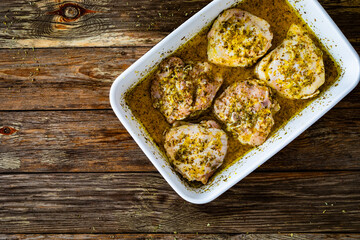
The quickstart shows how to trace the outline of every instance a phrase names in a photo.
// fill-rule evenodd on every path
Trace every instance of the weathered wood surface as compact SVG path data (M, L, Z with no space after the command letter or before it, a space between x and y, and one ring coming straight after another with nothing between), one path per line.
M205 6L211 0L171 1L160 1L162 0L142 1L88 0L89 1L76 0L71 2L77 4L76 8L81 8L92 11L90 13L82 15L80 14L78 18L72 19L67 18L64 14L49 14L61 9L63 4L67 2L62 0L58 1L43 0L31 1L18 0L9 2L1 2L0 7L0 19L7 23L1 26L0 44L6 47L54 47L113 46L151 46L158 42L171 31L178 26L193 14Z
M340 240L354 240L360 238L360 234L301 234L297 233L279 234L251 234L247 233L243 234L182 234L175 233L171 234L81 234L75 235L76 239L81 240L129 240L265 240L321 240L326 239L331 240L335 239ZM74 235L66 234L39 235L33 234L25 234L1 235L0 233L0 240L18 240L22 239L27 240L74 240Z
M66 10L62 6L69 1L34 0L28 1L22 0L0 1L0 47L75 47L94 46L98 47L109 46L152 46L196 12L208 4L211 0L198 0L164 1L160 0L144 1L86 0L75 0L71 3L76 3L75 7L80 13L76 16L59 13L59 9ZM353 28L360 25L359 11L360 5L358 1L342 1L322 0L320 2L343 31L347 37L354 41L360 37L359 28ZM92 12L85 14L81 14L81 8Z
M5 99L1 103L0 110L66 109L93 109L110 108L109 99L109 90L111 85L115 78L134 62L149 50L149 48L138 47L140 48L97 48L93 49L89 48L81 49L34 49L0 50L0 94L0 99Z
M214 201L206 205L193 205L182 200L158 173L117 173L41 174L9 174L0 176L0 233L64 233L172 233L243 233L247 232L268 233L295 233L300 232L311 233L354 233L359 231L360 225L360 175L356 172L334 172L280 173L253 173Z
M124 128L111 110L103 110L99 111L40 111L12 112L0 113L0 128L6 126L17 131L10 135L0 134L0 172L65 172L69 171L78 172L133 171L155 171L153 166ZM330 112L288 146L259 169L269 171L356 170L360 170L360 150L357 146L360 139L360 109L337 109Z
M62 1L55 3L49 0L29 1L0 1L0 31L0 47L36 47L97 46L101 47L110 45L121 46L150 46L143 47L64 49L17 49L13 50L5 49L0 50L0 81L0 99L6 99L0 106L0 110L73 109L109 109L108 92L113 80L161 38L175 28L191 14L195 12L209 2L204 0L180 1L105 1L82 1L78 4L98 12L86 14L75 21L63 21L59 15L45 14L51 12L63 5ZM360 4L356 1L332 1L326 0L321 2L352 42L359 53L360 45L360 19L359 14ZM337 107L360 108L360 87L357 87L353 92L337 105ZM135 34L145 34L151 35L151 40L146 44ZM139 42L133 44L118 35L124 33L132 35L131 41ZM52 28L41 33L33 29ZM157 22L147 30L143 26ZM12 39L16 33L24 39ZM55 29L60 24L68 27ZM97 25L101 26L107 30L97 29ZM101 35L109 33L112 37ZM122 12L118 16L113 12ZM97 38L94 42L88 38ZM166 18L171 17L171 21Z
M110 109L108 98L109 89L114 79L155 44L211 0L132 1L120 0L9 0L0 2L0 234L1 239L184 239L360 239L360 225L359 149L360 131L360 90L359 86L323 118L260 168L212 203L200 206L190 204L182 200L168 185L137 146ZM319 0L360 54L360 0Z
M153 171L154 169L151 164L128 133L124 128L111 110L103 111L91 111L39 112L30 111L28 112L12 112L2 113L1 121L1 125L14 128L18 131L11 135L0 135L0 171L66 171L88 171L92 172L117 171Z
M0 99L4 99L0 105L0 110L30 110L45 109L49 110L58 109L109 109L110 107L108 95L110 87L115 78L123 72L128 67L150 49L149 47L125 48L100 48L60 49L26 49L0 50L0 94ZM358 86L354 91L337 105L336 108L360 108L360 87Z

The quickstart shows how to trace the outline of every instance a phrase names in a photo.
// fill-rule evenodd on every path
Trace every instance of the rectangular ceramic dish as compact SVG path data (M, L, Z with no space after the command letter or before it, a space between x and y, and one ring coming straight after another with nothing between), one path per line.
M113 84L110 91L110 100L113 110L124 126L160 173L177 193L187 201L198 204L206 203L213 200L237 183L287 145L334 106L358 84L360 75L360 68L359 57L350 44L326 12L316 0L289 0L289 2L307 23L341 67L341 72L337 82L326 91L322 92L314 101L259 147L251 151L228 168L216 176L212 182L199 188L191 188L174 172L166 157L155 145L146 131L133 115L126 103L125 98L126 92L134 86L159 63L209 24L223 11L242 1L243 0L214 0L164 39L118 77Z

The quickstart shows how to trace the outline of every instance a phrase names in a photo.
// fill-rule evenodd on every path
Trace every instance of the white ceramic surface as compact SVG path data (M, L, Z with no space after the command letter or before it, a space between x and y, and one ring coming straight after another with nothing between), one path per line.
M167 161L165 155L155 145L142 126L133 115L125 101L125 93L135 85L160 62L211 22L224 10L243 0L214 0L164 39L125 71L114 81L110 91L110 102L113 109L118 118L153 164L170 185L181 197L190 202L198 204L203 204L213 200L237 183L287 145L327 112L358 84L360 76L360 66L359 57L351 45L325 11L316 0L289 0L290 4L296 9L322 42L341 67L341 75L335 84L329 89L321 94L306 108L279 130L262 145L251 151L242 158L238 160L230 167L216 176L212 182L200 188L191 188L175 173Z

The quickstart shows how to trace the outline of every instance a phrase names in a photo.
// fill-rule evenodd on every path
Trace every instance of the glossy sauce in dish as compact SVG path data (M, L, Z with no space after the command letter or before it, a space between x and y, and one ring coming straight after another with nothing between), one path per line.
M320 88L320 92L322 92L331 86L336 80L339 74L339 67L305 23L285 0L245 0L235 7L249 12L265 20L270 23L273 34L272 46L268 53L280 44L285 38L288 30L293 23L303 26L310 34L311 38L315 43L323 52L323 57L325 68L325 83ZM164 132L171 127L160 112L153 108L150 92L150 86L155 74L156 69L150 73L137 85L127 93L126 99L127 103L135 116L143 125L159 148L164 152ZM172 56L180 57L185 62L200 62L207 61L207 34L212 25L210 25L203 30L183 46L178 49ZM269 137L273 134L313 100L318 97L306 100L289 100L276 95L276 99L281 107L280 111L275 114L275 124ZM247 68L237 67L214 66L213 70L223 74L224 82L217 95L218 96L223 92L225 88L235 81L256 78L254 72L255 65ZM232 163L254 147L247 145L243 145L229 133L228 150L223 164L217 171L212 178ZM197 119L185 120L197 123L203 120L213 119L220 123L214 116L211 108ZM191 187L198 185L191 183Z

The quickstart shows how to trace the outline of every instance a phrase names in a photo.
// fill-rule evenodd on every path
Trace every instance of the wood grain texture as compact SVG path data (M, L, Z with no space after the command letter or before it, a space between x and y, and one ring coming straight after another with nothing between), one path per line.
M0 135L0 171L37 171L90 171L94 172L113 171L153 171L154 169L151 164L121 124L112 111L109 110L105 111L85 111L53 112L13 112L1 113L0 121L2 126L10 126L18 131L11 135Z
M65 21L61 16L49 13L58 10L67 1L63 0L56 1L52 0L13 0L13 1L0 1L0 39L0 46L4 48L15 47L48 47L121 46L152 46L191 16L205 6L211 0L176 0L168 1L154 0L150 1L142 0L135 1L95 0L75 0L71 2L94 12L89 14L83 15L74 21ZM360 37L359 29L360 23L358 12L360 7L358 1L343 1L321 0L320 2L343 31L347 37L356 39Z
M0 105L0 110L31 110L78 109L109 109L109 90L114 79L119 75L128 67L150 49L146 47L129 48L125 47L123 48L95 48L61 49L28 49L0 50L0 94L0 99L3 99ZM355 90L339 103L335 108L360 108L360 85Z
M1 101L0 110L24 110L47 109L93 109L110 108L109 99L109 90L113 80L136 60L146 53L149 48L140 48L97 48L93 49L89 48L81 49L36 49L0 50L0 72L0 98L7 101Z
M5 1L0 3L0 20L6 24L1 24L0 33L0 46L5 47L86 47L121 46L150 46L154 45L193 14L205 6L211 0L171 1L163 1L159 0L145 1L85 0L75 0L70 2L77 4L83 8L93 11L93 13L84 15L74 21L64 21L61 16L48 13L58 10L62 4L70 1L38 0L33 1L17 0L15 1Z
M47 239L56 240L71 240L75 239L82 240L144 240L265 240L263 239L272 240L321 240L325 239L332 240L354 240L360 238L360 234L301 234L297 233L279 234L251 234L247 233L243 234L182 234L174 233L172 234L78 234L74 235L66 234L38 235L40 234L16 234L10 235L0 234L0 240L49 240Z
M358 231L360 226L360 203L359 186L360 176L357 172L334 172L304 173L253 173L213 202L205 205L193 205L181 199L158 173L110 173L62 174L9 174L0 176L0 233L142 233L204 233L236 233L255 232L259 233L280 232L295 233L299 232L326 233L353 233Z
M0 126L13 127L17 131L11 135L0 135L0 172L70 172L139 171L155 171L154 167L132 139L111 110L103 110L99 111L58 111L2 112L0 116ZM260 168L265 171L342 170L360 170L360 149L356 147L360 139L360 109L337 109L329 112L318 122Z
M108 93L114 79L152 47L211 0L133 0L0 0L0 239L12 240L25 239L37 240L50 239L60 240L77 239L130 239L201 240L316 239L360 239L360 148L360 90L359 86L324 117L256 171L211 203L199 206L185 202L172 190L131 138L110 109ZM360 54L360 0L319 0ZM74 7L71 11L65 9L67 3Z

